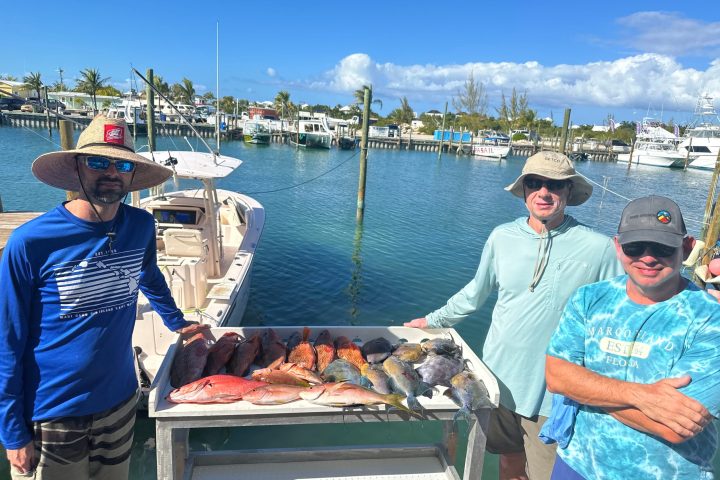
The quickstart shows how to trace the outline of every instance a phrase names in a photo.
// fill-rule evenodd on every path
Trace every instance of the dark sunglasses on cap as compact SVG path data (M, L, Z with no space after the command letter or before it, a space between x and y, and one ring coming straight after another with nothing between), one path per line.
M621 245L622 250L625 255L631 257L637 257L642 256L648 249L652 257L663 258L672 256L676 252L678 247L673 247L653 242L634 242Z
M89 169L97 171L104 171L108 169L112 163L114 164L116 171L120 173L130 173L134 171L135 167L135 162L128 160L124 160L112 159L107 157L94 155L89 155L80 157Z
M539 190L544 184L548 191L556 192L561 190L569 183L565 180L556 180L532 178L525 177L523 180L524 186L531 190Z

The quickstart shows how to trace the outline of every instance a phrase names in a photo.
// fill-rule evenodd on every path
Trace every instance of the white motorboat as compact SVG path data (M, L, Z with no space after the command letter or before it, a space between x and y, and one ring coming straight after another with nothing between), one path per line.
M688 152L697 158L688 166L691 168L707 170L713 170L720 150L720 119L714 107L713 98L707 94L699 98L696 106L695 113L697 120L695 125L686 129L685 136L678 148L683 152Z
M694 155L688 155L677 148L677 139L674 134L663 128L660 122L645 117L640 126L635 143L631 152L618 154L618 162L631 162L637 164L669 168L684 168L686 164L690 165L695 159Z
M471 153L476 156L498 159L506 158L509 154L511 149L511 139L506 135L500 133L492 132L483 136L478 143L471 144Z
M215 179L225 177L236 169L242 162L237 159L219 154L187 151L140 152L139 154L174 169L176 179L200 181L201 185L197 188L164 193L156 193L139 201L139 206L152 214L156 221L157 261L178 306L184 313L186 319L214 326L237 326L241 322L248 300L254 254L264 226L265 213L262 205L249 196L215 188ZM176 341L177 335L167 329L159 316L151 308L147 299L140 293L133 341L141 374L141 380L147 388L154 378L170 345Z
M114 103L108 108L107 117L113 119L124 119L132 131L133 125L140 126L146 126L146 105L138 99L131 98L127 98L115 103Z
M301 119L295 123L295 127L288 137L290 144L297 147L318 148L322 148L327 149L331 148L332 140L332 134L326 122L321 120L309 119Z

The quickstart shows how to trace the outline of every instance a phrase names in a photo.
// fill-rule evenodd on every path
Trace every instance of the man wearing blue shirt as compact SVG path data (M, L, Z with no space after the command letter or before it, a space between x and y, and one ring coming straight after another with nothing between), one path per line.
M151 214L122 203L128 192L148 188L163 182L173 174L171 170L134 153L133 140L124 121L97 116L80 135L76 150L47 153L37 158L32 167L33 174L44 183L61 189L79 192L79 198L65 203L18 228L8 240L0 266L0 442L5 447L13 478L64 479L127 479L138 388L131 339L136 313L138 292L143 291L168 328L178 332L190 327L173 300L156 262L155 227Z
M680 210L672 200L658 195L633 200L624 209L615 241L617 255L627 275L580 288L570 300L547 350L546 373L548 390L564 395L580 404L572 433L566 448L559 449L553 479L616 479L639 478L676 479L713 479L712 460L717 444L716 427L710 420L718 416L720 408L720 306L715 299L681 276L681 263L691 250L692 238L687 236Z

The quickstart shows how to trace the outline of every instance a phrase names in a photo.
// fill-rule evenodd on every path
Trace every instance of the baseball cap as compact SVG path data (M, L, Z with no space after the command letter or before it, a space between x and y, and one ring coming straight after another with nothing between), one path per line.
M687 232L680 209L674 201L666 197L653 195L636 199L627 204L623 211L618 229L617 241L622 245L630 243L643 241L659 243L671 247L680 247Z

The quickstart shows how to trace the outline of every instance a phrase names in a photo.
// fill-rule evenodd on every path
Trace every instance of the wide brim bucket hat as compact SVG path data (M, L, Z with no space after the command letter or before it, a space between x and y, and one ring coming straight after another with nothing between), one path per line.
M565 155L560 153L549 151L541 151L531 156L527 159L520 176L510 185L504 188L519 198L525 198L524 191L524 178L528 175L534 175L554 180L568 180L572 182L572 188L569 196L567 200L567 205L574 206L580 205L592 196L593 187L581 175L577 174L571 160Z
M77 155L98 155L119 160L129 160L135 162L136 166L128 191L136 191L149 188L161 184L174 174L172 170L135 153L134 143L126 122L121 119L110 119L102 115L97 115L79 136L76 148L72 150L52 152L41 155L32 163L32 172L40 181L54 187L72 191L81 191L81 186L77 170Z

